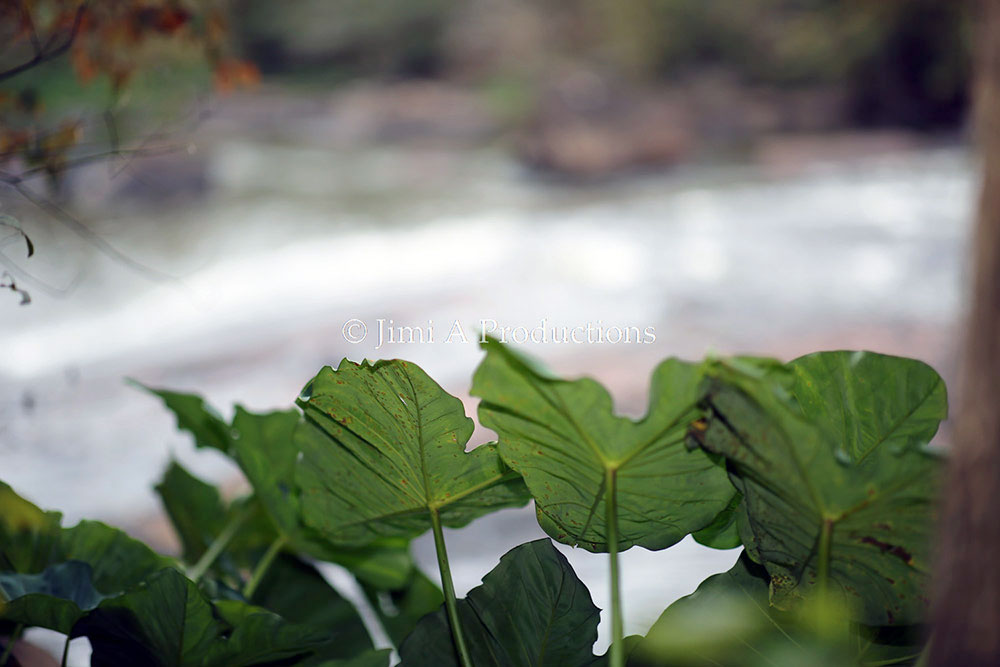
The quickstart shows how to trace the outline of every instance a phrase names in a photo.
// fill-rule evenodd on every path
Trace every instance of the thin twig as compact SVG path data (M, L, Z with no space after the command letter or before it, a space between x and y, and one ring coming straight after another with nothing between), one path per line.
M8 184L31 203L48 214L90 244L109 257L116 260L148 278L158 281L177 281L176 277L152 268L133 259L116 248L72 215L50 200L36 194L20 183Z
M83 3L78 7L70 33L63 43L55 47L49 48L54 42L56 38L55 31L46 43L32 58L10 69L0 72L0 82L13 77L44 62L51 60L60 56L68 50L76 39L86 11L87 3Z
M67 161L60 166L61 171L117 157L150 157L173 153L183 149L179 146L166 146L168 147L150 148L120 149L87 155ZM48 173L48 169L42 166L27 169L17 174L0 173L0 180L12 186L16 186L28 179Z

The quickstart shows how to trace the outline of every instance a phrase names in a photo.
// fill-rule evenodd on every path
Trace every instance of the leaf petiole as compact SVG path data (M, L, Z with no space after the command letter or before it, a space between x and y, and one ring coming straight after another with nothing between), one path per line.
M437 509L431 509L430 514L445 603L446 611L451 628L457 654L462 667L472 667L472 662L462 631L457 606L457 602L446 549L440 517Z
M187 571L187 577L197 583L205 573L226 548L235 536L241 526L249 517L251 513L251 508L248 503L229 522L211 544L194 566Z
M817 559L817 584L821 598L825 598L828 590L831 554L832 532L833 532L834 520L830 518L824 518L819 539Z
M616 492L616 468L608 468L606 472L605 497L608 551L609 555L611 610L611 643L609 653L610 661L610 667L624 667L623 642L623 623L620 594L620 584L618 562L618 548Z
M24 629L23 623L18 623L9 637L5 648L2 655L0 655L0 667L6 665L15 645L18 641Z
M244 588L243 595L245 599L250 600L273 562L282 549L287 543L287 537L283 535L278 538L273 542L257 564L250 578Z

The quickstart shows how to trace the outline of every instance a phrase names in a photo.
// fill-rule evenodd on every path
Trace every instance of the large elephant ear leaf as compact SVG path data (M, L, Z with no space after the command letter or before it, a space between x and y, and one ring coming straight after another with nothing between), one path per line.
M288 623L276 615L240 602L227 601L213 605L198 589L196 585L174 570L162 570L127 593L105 600L76 624L72 636L87 636L93 649L92 664L97 667L129 664L162 667L215 667L258 664L304 656L328 638L327 633Z
M635 545L662 550L711 523L733 498L734 490L721 466L702 451L685 446L687 424L699 416L698 389L703 378L702 366L671 359L664 362L653 373L649 412L640 422L614 415L610 396L602 386L590 379L566 381L543 374L496 340L488 340L484 345L486 356L474 375L472 394L483 398L478 410L481 422L498 433L503 461L523 476L535 501L540 525L553 539L594 551L608 551L609 533L617 528L617 545L621 551ZM617 515L617 526L608 526L608 499Z
M301 453L296 473L304 521L331 541L351 545L365 545L380 537L414 537L431 527L430 513L436 513L444 526L461 527L475 518L501 508L522 505L529 499L521 479L504 465L492 444L464 451L473 429L460 400L448 394L415 364L397 360L357 364L344 360L336 371L326 367L306 386L298 403L315 427L301 429L297 441Z
M40 574L0 573L0 602L0 615L0 619L21 624L27 627L42 627L69 635L74 624L89 610L95 608L104 597L93 586L90 565L79 561L69 561L49 566Z
M470 647L472 663L480 667L519 665L532 665L536 667L557 667L592 664L597 658L593 654L600 612L594 605L587 589L577 577L563 555L558 552L547 538L516 547L501 558L499 565L483 578L483 584L471 590L466 598L457 603L462 627ZM458 665L444 608L423 618L399 649L403 666L409 667Z
M855 613L855 620L872 626L918 623L925 613L929 557L929 544L940 464L938 458L913 443L918 432L928 439L934 432L926 423L943 416L940 402L894 401L884 397L905 396L907 391L893 383L908 381L909 361L885 357L877 364L855 364L853 372L859 376L846 383L836 374L826 379L819 373L809 375L809 383L798 378L791 386L767 373L753 375L719 363L705 389L706 421L693 424L692 434L707 451L726 457L733 484L742 492L744 513L738 518L739 534L751 557L766 568L771 577L771 603L785 610L822 589L839 593ZM814 385L841 382L841 387L879 385L878 403L887 414L874 415L862 392ZM827 395L833 406L803 410L816 394ZM845 428L842 413L852 413L854 422ZM839 426L823 420L822 415L837 416ZM925 424L921 429L907 425L911 419ZM892 367L899 362L901 373L893 376ZM910 432L903 440L893 434Z

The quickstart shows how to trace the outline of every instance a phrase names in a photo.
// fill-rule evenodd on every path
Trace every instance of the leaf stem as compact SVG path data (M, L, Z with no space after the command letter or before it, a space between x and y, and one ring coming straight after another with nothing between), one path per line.
M287 542L287 537L282 535L271 544L256 566L249 580L245 586L243 592L244 599L250 600L273 562Z
M831 549L834 520L830 518L824 518L819 539L818 549L817 576L817 584L819 591L819 595L825 598L828 591L831 554Z
M616 481L617 468L607 468L606 473L605 497L607 536L610 574L611 613L611 643L609 651L609 667L624 667L623 625L618 560Z
M8 641L0 658L0 667L6 665L15 645L19 639L24 629L24 623L18 623L9 637Z
M441 522L437 509L430 509L430 515L442 584L447 614L451 628L457 654L462 667L472 667L472 661L462 633L455 592L446 550Z
M61 667L67 667L68 654L70 643L73 637L67 635L64 645L64 647L60 664Z
M239 511L222 530L194 566L187 571L187 576L197 583L205 573L226 548L235 536L239 529L251 513L249 504Z

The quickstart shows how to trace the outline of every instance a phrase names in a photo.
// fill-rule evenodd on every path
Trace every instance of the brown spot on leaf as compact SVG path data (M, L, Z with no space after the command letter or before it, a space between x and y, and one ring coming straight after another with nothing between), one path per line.
M869 536L861 537L861 543L876 546L883 553L888 553L899 558L908 564L912 564L912 554L901 546L890 544Z

